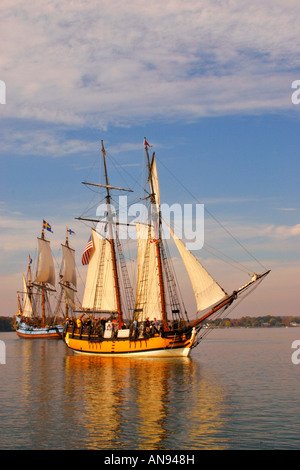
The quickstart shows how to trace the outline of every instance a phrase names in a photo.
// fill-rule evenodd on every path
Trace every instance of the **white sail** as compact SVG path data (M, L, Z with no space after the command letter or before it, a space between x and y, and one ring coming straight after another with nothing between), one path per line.
M150 184L151 192L155 195L155 199L158 210L160 206L160 190L158 174L155 158L154 154L152 159L151 166L151 170L150 168L151 173Z
M137 284L135 309L137 318L141 321L145 320L148 317L151 322L155 317L158 321L162 319L161 309L160 288L158 267L156 249L156 240L153 238L154 232L152 228L149 235L148 229L148 225L141 224L137 224L137 255L138 265Z
M117 312L117 303L114 276L112 254L110 241L103 237L94 230L92 230L92 235L93 247L90 251L90 257L83 300L82 307L85 308L98 310L106 312Z
M38 246L39 250L38 267L35 282L40 282L49 283L55 287L55 272L53 260L50 246L50 242L44 239L38 238Z
M69 283L76 287L77 285L76 267L75 264L75 251L71 248L65 245L62 245L63 259L62 269L61 274L61 281L65 283Z
M227 295L226 293L217 283L194 256L185 246L181 240L174 234L170 227L168 227L187 270L195 295L197 306L197 311L202 311L219 301Z
M64 296L66 301L73 310L75 306L74 301L74 296L75 294L73 286L76 288L77 284L77 279L75 261L75 251L66 245L62 245L63 259L61 273L60 272L61 278L60 284L64 292Z
M62 284L62 286L64 293L65 299L68 305L73 309L77 308L74 302L74 298L75 294L74 289L70 288L65 285Z
M33 311L31 301L28 292L25 276L23 274L23 300L22 315L25 317L32 317L33 315Z

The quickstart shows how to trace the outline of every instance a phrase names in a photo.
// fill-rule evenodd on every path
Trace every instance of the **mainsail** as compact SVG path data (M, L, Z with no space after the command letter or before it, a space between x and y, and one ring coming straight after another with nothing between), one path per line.
M197 312L202 311L224 298L227 294L217 283L194 256L185 246L181 240L176 236L170 227L168 227L180 254L189 276L195 295L197 307Z
M152 227L144 224L137 224L137 260L138 264L137 285L135 311L135 317L140 321L144 321L147 317L151 321L155 318L158 320L162 320L161 308L160 289L158 266L156 248L155 244L159 242L154 237L154 232Z
M37 274L35 280L35 282L49 283L55 287L55 273L54 264L53 260L49 241L42 238L38 238L38 244L39 252L38 263Z
M33 312L31 300L28 291L28 289L25 277L23 274L23 300L22 315L25 317L31 317L33 316Z
M91 309L106 312L117 312L117 305L116 292L114 280L113 262L110 241L99 234L96 230L92 229L92 236L93 246L90 252L90 257L82 306L84 309Z

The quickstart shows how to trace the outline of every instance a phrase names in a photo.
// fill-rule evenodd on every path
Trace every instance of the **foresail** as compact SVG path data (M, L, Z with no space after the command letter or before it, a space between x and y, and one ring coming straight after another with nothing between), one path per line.
M23 300L22 315L25 317L32 317L33 315L33 311L31 301L29 296L28 291L26 280L24 274L23 276Z
M138 264L137 285L136 294L135 317L141 321L146 320L148 317L150 321L154 319L162 320L161 307L160 290L158 269L155 243L158 242L153 238L154 232L148 225L141 224L137 224L137 256Z
M77 285L76 267L75 264L75 251L69 247L65 245L62 245L63 257L63 261L61 275L61 281L65 283L69 283L76 287Z
M90 257L83 300L82 307L84 308L107 312L117 312L117 307L116 292L114 278L113 265L110 241L103 237L93 229L92 231L93 246L90 252Z
M35 282L40 282L49 283L55 287L55 273L54 264L53 260L50 246L50 242L44 239L38 238L38 243L39 253L37 273L36 277Z
M174 234L170 227L168 227L187 270L195 295L197 306L197 311L202 311L219 301L227 295L226 293L217 283L194 256L185 246L181 240Z

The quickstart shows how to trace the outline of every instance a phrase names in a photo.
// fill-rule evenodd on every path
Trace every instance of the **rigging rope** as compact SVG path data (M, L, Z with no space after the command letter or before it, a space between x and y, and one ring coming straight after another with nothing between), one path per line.
M231 312L238 306L239 306L242 301L259 286L263 279L262 279L257 282L249 289L243 294L241 296L233 306L229 306L225 315L223 315L224 310L221 309L221 311L216 312L216 315L212 315L211 319L215 320L221 316L222 314L223 316L223 319L228 317L229 313L233 313ZM215 328L211 327L208 327L203 331L201 335L199 335L199 340L197 344Z
M233 238L233 240L240 245L240 247L244 249L247 254L251 257L265 270L267 269L253 254L249 252L245 246L215 217L209 210L205 207L206 212L212 217L229 236ZM172 173L170 169L166 167L160 159L158 159L160 163L164 166L179 184L183 187L192 198L200 204L202 203L193 195L189 189L185 187L181 181Z

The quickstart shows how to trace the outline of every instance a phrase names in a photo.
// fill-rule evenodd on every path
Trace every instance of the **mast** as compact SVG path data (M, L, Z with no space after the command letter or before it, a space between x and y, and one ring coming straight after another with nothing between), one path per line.
M55 288L55 269L50 246L50 242L46 240L44 230L45 228L52 232L50 225L45 221L43 221L42 233L40 239L38 236L38 243L39 253L37 271L36 275L35 280L32 284L36 286L41 289L42 293L42 322L43 326L45 325L46 315L46 300L48 301L46 294L46 290L56 291L51 289L50 289L47 284L51 284Z
M69 313L69 307L68 302L66 297L65 300L65 318L67 318ZM66 227L66 237L65 246L69 248L68 233L68 227ZM67 288L70 284L69 281L66 281Z
M32 262L30 255L29 256L28 272L28 285L30 291L31 288L31 260Z
M29 254L28 269L28 294L31 305L32 305L32 299L33 301L32 294L32 289L31 272L31 264L32 260Z
M111 198L110 193L110 188L107 171L106 160L105 156L106 154L103 142L103 140L101 140L102 151L104 167L105 174L106 190L107 194L106 199L108 214L108 220L109 234L111 250L113 269L115 289L116 296L118 317L119 323L119 327L121 328L123 324L123 318L121 304L120 288L118 275L116 258L115 245L112 231L111 218L111 213L110 202Z
M158 201L156 201L156 196L153 192L153 186L151 166L149 157L147 141L144 138L146 158L148 167L149 179L151 190L150 200L152 207L158 208L158 222L154 220L154 226L156 237L158 241L155 243L156 249L156 255L158 268L159 280L160 293L162 322L164 331L168 329L167 317L166 306L165 293L163 275L162 271L161 248L161 215L160 210L158 205ZM155 155L153 152L153 159Z
M42 327L46 326L45 325L45 283L43 282L41 283L42 287ZM44 232L44 226L42 229L42 235L41 237L43 241L45 239Z

